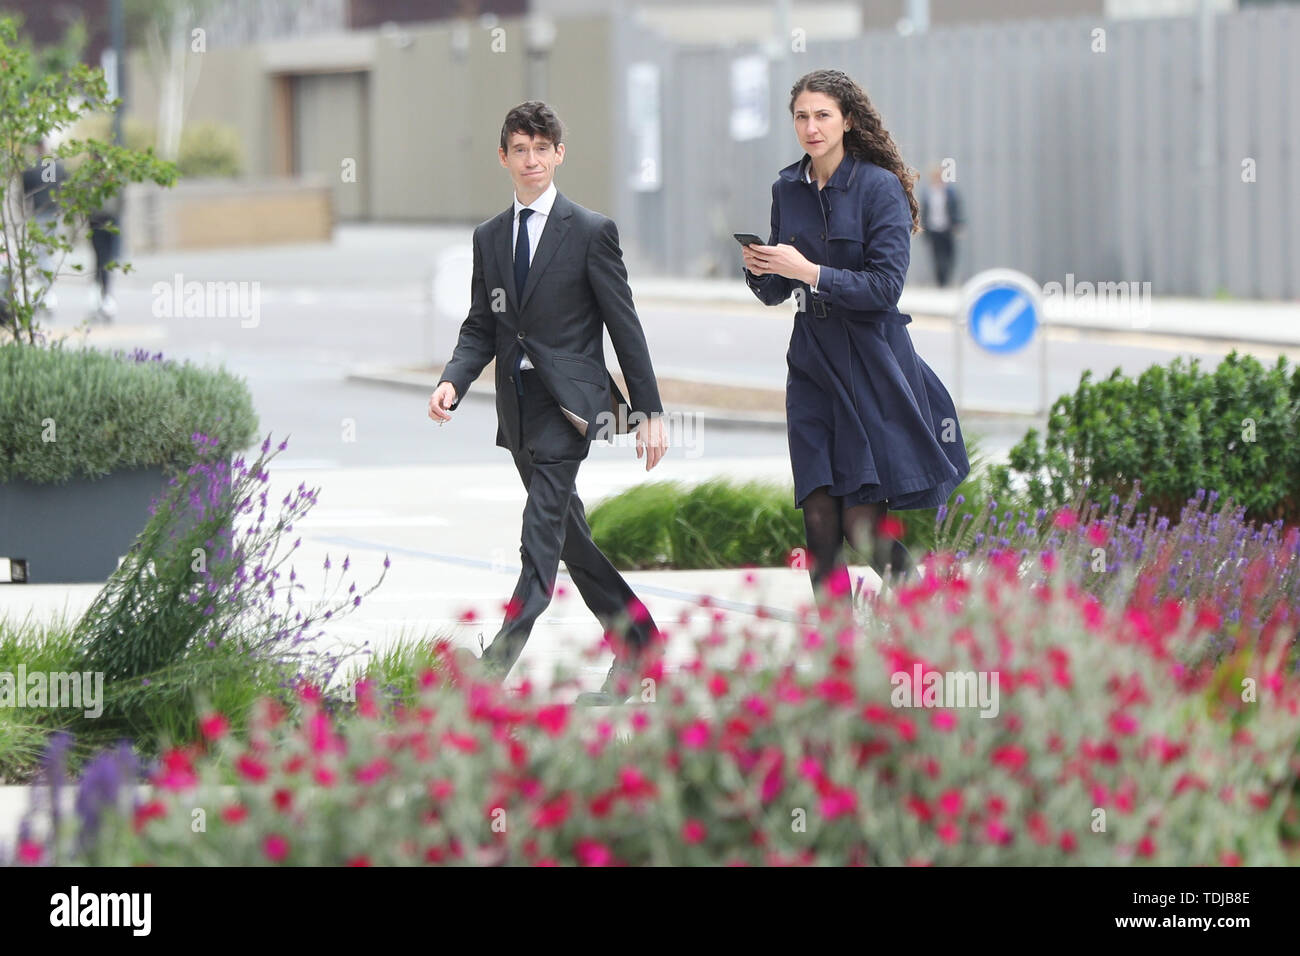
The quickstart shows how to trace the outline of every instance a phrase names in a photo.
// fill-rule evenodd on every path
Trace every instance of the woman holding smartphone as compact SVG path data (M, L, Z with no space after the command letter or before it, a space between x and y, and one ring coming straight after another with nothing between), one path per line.
M790 106L796 138L806 155L781 171L772 188L771 233L767 244L747 244L743 249L746 282L764 304L776 305L794 294L799 306L787 355L787 422L796 504L804 516L813 592L821 606L827 593L838 598L850 590L842 548L844 541L866 556L881 577L898 581L914 567L888 511L931 508L944 504L970 470L953 402L937 376L916 354L906 327L912 318L896 309L910 261L910 236L920 230L918 204L911 189L914 178L862 88L840 70L818 70L801 77L792 88Z

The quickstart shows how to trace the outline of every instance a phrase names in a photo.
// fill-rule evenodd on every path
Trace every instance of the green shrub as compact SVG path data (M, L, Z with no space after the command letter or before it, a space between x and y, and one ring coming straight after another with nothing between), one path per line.
M792 487L780 483L756 481L742 483L716 478L686 490L680 482L658 482L639 485L599 503L588 515L594 540L618 568L635 569L662 567L702 569L784 565L792 548L804 546L801 514L792 504Z
M626 570L653 568L706 569L785 565L792 550L807 547L802 512L793 505L793 484L767 481L741 482L716 478L688 490L676 480L642 484L599 502L588 514L593 539L616 567ZM934 547L939 508L891 512L903 525L902 542L917 556ZM973 510L983 496L985 463L978 440L970 436L966 445L972 473L954 492L956 510ZM852 564L867 564L865 558L848 553Z
M1034 428L1011 452L1009 465L991 469L994 498L1022 485L1032 507L1059 508L1084 492L1092 502L1105 503L1113 493L1126 496L1135 481L1140 483L1145 505L1172 519L1198 491L1214 491L1246 507L1249 520L1300 522L1300 444L1295 440L1300 421L1300 368L1291 370L1282 356L1271 368L1233 351L1210 373L1202 372L1196 360L1176 359L1167 366L1151 366L1134 381L1116 369L1108 379L1094 383L1086 371L1075 393L1060 397L1053 405L1045 438Z
M335 713L350 714L356 711L355 687L363 681L373 688L386 706L416 706L420 699L420 675L444 665L439 645L449 639L448 635L408 635L405 628L383 651L364 653L364 659L348 666L343 680L337 687L326 692L323 700L327 708ZM214 709L222 710L214 701Z
M243 172L243 154L242 143L238 129L233 126L209 120L186 123L182 131L176 163L180 179L197 178L236 178ZM141 152L157 148L155 128L128 116L123 123L123 140L128 148ZM85 117L77 129L80 134L106 140L111 137L111 119L103 113Z
M57 731L72 733L63 758L74 768L94 750L127 736L140 755L151 756L168 745L184 746L199 740L198 706L218 708L240 731L255 700L266 696L292 703L291 689L304 681L329 687L348 654L324 652L314 643L324 630L309 630L347 614L381 583L391 562L367 591L341 587L351 564L347 555L338 566L334 590L322 585L318 601L300 600L308 586L291 560L302 541L284 537L315 503L319 491L303 484L280 500L278 516L268 488L270 463L288 442L272 447L269 435L251 463L240 456L230 462L217 450L217 439L198 432L192 436L197 462L165 489L145 527L91 605L75 624L12 625L0 618L0 674L19 670L92 674L103 680L97 712L87 716L86 709L0 709L0 778L10 781L30 779L46 734ZM394 700L413 693L415 677L432 659L426 644L381 654L361 672L395 691Z
M43 625L29 619L17 624L0 616L0 674L14 675L15 683L21 666L28 672L69 672L75 670L79 652L71 635L72 625L63 615ZM14 706L0 706L0 785L24 782L35 773L48 733L75 719L77 712L52 708L21 708ZM106 742L95 740L86 742L88 749Z
M239 131L232 126L210 121L187 123L182 132L177 162L181 178L235 178L241 173L243 161Z
M199 739L197 711L200 704L220 709L241 732L255 700L266 697L292 698L288 690L298 670L254 655L241 634L210 648L201 644L183 658L130 680L104 679L97 715L90 707L34 707L0 706L0 783L27 783L36 777L49 734L62 731L72 734L67 753L67 769L76 774L92 754L126 737L133 741L135 751L149 758L166 746L191 744ZM75 622L61 616L46 622L12 622L0 616L0 674L40 673L96 673L87 665Z
M685 489L679 481L661 481L638 485L603 501L591 510L588 517L593 539L616 567L623 569L640 569L672 566L672 545L669 532Z
M62 483L76 476L95 478L120 469L160 466L170 475L180 473L195 459L189 436L200 432L216 438L216 450L227 457L248 446L256 437L257 419L247 386L233 374L147 355L139 350L126 356L87 349L41 348L11 343L0 346L0 482L24 479L39 483Z
M729 568L753 564L759 566L777 566L785 564L791 548L804 545L801 514L793 506L789 486L774 482L753 481L739 484L719 479L703 482L682 496L669 531L674 566L681 568Z
M295 605L295 593L306 589L294 564L282 570L301 543L300 537L282 551L284 534L314 505L319 491L302 484L280 501L280 516L269 515L269 464L288 442L271 449L270 435L261 444L259 457L250 463L241 456L230 462L217 451L217 439L199 433L192 438L204 458L168 489L139 537L79 623L75 634L85 650L84 670L102 672L114 684L147 686L155 672L176 673L184 689L191 662L207 663L207 652L234 638L246 658L245 666L292 667L305 679L327 683L340 663L336 656L317 654L309 642L322 632L309 633L309 628L360 605L363 596L379 586L390 562L369 592L358 592L355 583L340 598L335 591L326 607ZM349 570L350 558L344 558L338 576Z

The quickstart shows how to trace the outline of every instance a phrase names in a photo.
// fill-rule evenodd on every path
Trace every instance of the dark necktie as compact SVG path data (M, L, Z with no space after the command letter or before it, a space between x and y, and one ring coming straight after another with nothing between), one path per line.
M528 232L526 226L527 220L535 210L524 208L519 211L519 219L518 234L516 239L514 261L514 274L517 297L521 300L529 269L529 245Z
M516 239L514 261L514 277L516 288L517 300L521 301L529 269L529 244L527 220L535 210L528 208L522 208L519 213L518 235ZM517 394L522 396L523 392L521 363L524 353L522 347L518 353L515 363L514 374Z

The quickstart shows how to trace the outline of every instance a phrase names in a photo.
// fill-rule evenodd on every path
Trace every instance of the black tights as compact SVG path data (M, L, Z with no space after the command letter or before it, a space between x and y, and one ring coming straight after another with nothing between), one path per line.
M810 575L814 593L820 602L823 590L832 574L846 574L843 543L847 540L851 548L865 558L870 567L885 580L897 583L913 568L911 555L901 541L886 537L879 528L888 511L887 503L879 502L845 506L843 497L830 495L828 486L820 486L807 496L802 506L810 563Z

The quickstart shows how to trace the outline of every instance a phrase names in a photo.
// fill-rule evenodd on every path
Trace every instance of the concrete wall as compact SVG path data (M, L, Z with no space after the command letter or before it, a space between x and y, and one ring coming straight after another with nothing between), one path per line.
M252 177L270 173L270 124L271 82L262 67L262 55L256 47L211 49L201 54L192 54L189 61L188 118L212 120L233 126L238 132L243 146L245 169ZM158 88L148 57L141 51L133 51L128 57L128 113L144 124L157 128Z
M335 221L331 185L318 180L269 180L241 184L210 180L181 183L168 190L152 184L131 184L125 192L125 229L130 255L148 252L298 242L329 241Z
M623 106L614 100L612 25L607 18L565 21L558 31L549 69L547 100L557 111L566 128L566 158L556 177L557 187L574 201L608 215L614 215L616 180L614 141L621 126L617 117ZM496 121L498 134L504 111Z
M603 18L564 21L546 59L530 63L522 21L502 21L500 36L483 26L442 27L408 31L410 44L402 47L380 40L371 81L373 148L372 217L387 220L442 220L483 221L511 203L512 185L497 156L501 126L508 109L530 98L544 99L554 107L566 128L565 159L556 176L557 187L576 202L608 212L613 205L610 145L613 105L610 84L609 22ZM504 38L505 49L494 53L493 43Z
M887 29L837 41L809 41L807 53L768 62L770 131L764 137L738 142L729 135L731 59L758 48L702 48L638 34L622 35L623 62L650 61L662 69L662 185L651 191L626 194L617 220L642 269L697 276L740 275L733 230L766 231L776 171L801 157L787 108L790 83L813 67L842 69L863 85L907 163L917 169L950 158L969 223L957 246L957 280L994 266L1020 269L1039 282L1147 282L1155 295L1211 295L1220 290L1242 297L1295 300L1300 294L1300 112L1296 108L1300 64L1290 52L1300 47L1300 6L1285 5L1217 15L1213 23L1215 77L1208 101L1199 94L1200 39L1195 18L1096 20L1091 17L941 27L907 38ZM911 283L933 282L930 251L921 235L913 236ZM1213 140L1202 166L1199 137L1204 128ZM1106 50L1095 47L1097 26L1106 27Z
M294 92L291 78L347 70L365 72L365 118L355 119L358 107L343 90L331 101L328 84L312 82L310 112L317 117L337 117L338 129L369 129L368 149L360 151L356 183L338 187L365 191L355 202L336 202L342 214L355 212L380 221L483 221L510 205L513 186L497 158L500 128L508 109L530 98L544 98L555 107L566 127L566 158L556 177L557 186L576 202L610 213L614 207L611 133L614 125L609 19L597 17L563 21L546 56L529 52L523 20L443 24L385 34L369 31L208 51L194 56L187 120L212 119L235 126L243 141L249 179L287 174L294 120L285 113L302 112L304 85ZM338 157L329 153L329 131L318 126L298 133L301 172L318 174L338 183L340 158L359 151L340 140ZM155 123L157 90L145 57L137 53L131 59L130 112L145 122Z

